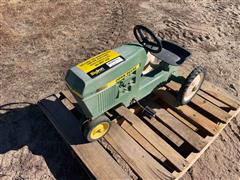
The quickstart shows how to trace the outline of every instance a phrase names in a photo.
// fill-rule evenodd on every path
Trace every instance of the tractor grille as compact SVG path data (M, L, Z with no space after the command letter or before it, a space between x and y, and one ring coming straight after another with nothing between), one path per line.
M97 109L98 113L102 113L109 109L115 102L115 101L117 94L117 90L116 86L114 86L112 87L107 89L98 94L97 99L97 106L98 104Z

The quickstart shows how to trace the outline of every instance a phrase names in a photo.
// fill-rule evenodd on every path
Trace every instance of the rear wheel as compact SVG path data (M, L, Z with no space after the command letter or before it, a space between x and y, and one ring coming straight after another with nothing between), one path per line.
M95 141L101 138L109 131L111 124L111 122L107 116L103 115L102 115L98 117L85 123L83 126L83 130L84 138L89 142Z
M201 67L196 67L188 76L185 80L181 87L179 91L178 97L178 101L182 104L186 104L190 102L191 100L195 95L200 88L205 78L205 70Z

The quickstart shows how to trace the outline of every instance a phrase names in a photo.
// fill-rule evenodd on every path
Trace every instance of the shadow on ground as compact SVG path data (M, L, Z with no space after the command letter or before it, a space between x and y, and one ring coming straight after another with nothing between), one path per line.
M37 105L31 104L23 102L25 103L16 103L8 104L0 106L0 155L3 155L8 152L12 150L17 150L26 146L34 155L38 155L43 157L49 169L53 175L57 179L86 179L86 175L83 171L83 169L75 158L71 155L71 151L58 134L52 125L46 118L40 110ZM21 106L24 105L25 107L18 108L15 106ZM39 167L34 167L38 170ZM0 170L2 165L0 164ZM26 159L26 161L30 159Z

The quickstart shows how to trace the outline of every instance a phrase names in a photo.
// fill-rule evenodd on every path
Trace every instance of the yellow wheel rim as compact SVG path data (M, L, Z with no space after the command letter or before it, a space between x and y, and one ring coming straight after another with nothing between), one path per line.
M108 130L109 128L109 123L105 122L103 122L99 124L93 128L90 134L90 138L94 140L98 139L104 136Z

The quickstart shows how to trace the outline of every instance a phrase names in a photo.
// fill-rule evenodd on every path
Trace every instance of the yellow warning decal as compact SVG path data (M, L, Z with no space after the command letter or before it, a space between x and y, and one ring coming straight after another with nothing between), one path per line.
M98 89L97 88L97 92L110 87L114 85L118 82L124 79L124 78L129 76L137 70L140 66L140 64L138 64L136 65L120 76L113 80L109 82L105 85Z
M77 67L86 73L87 73L99 67L116 58L120 56L120 54L112 50L108 50L106 51L101 53L75 66Z

